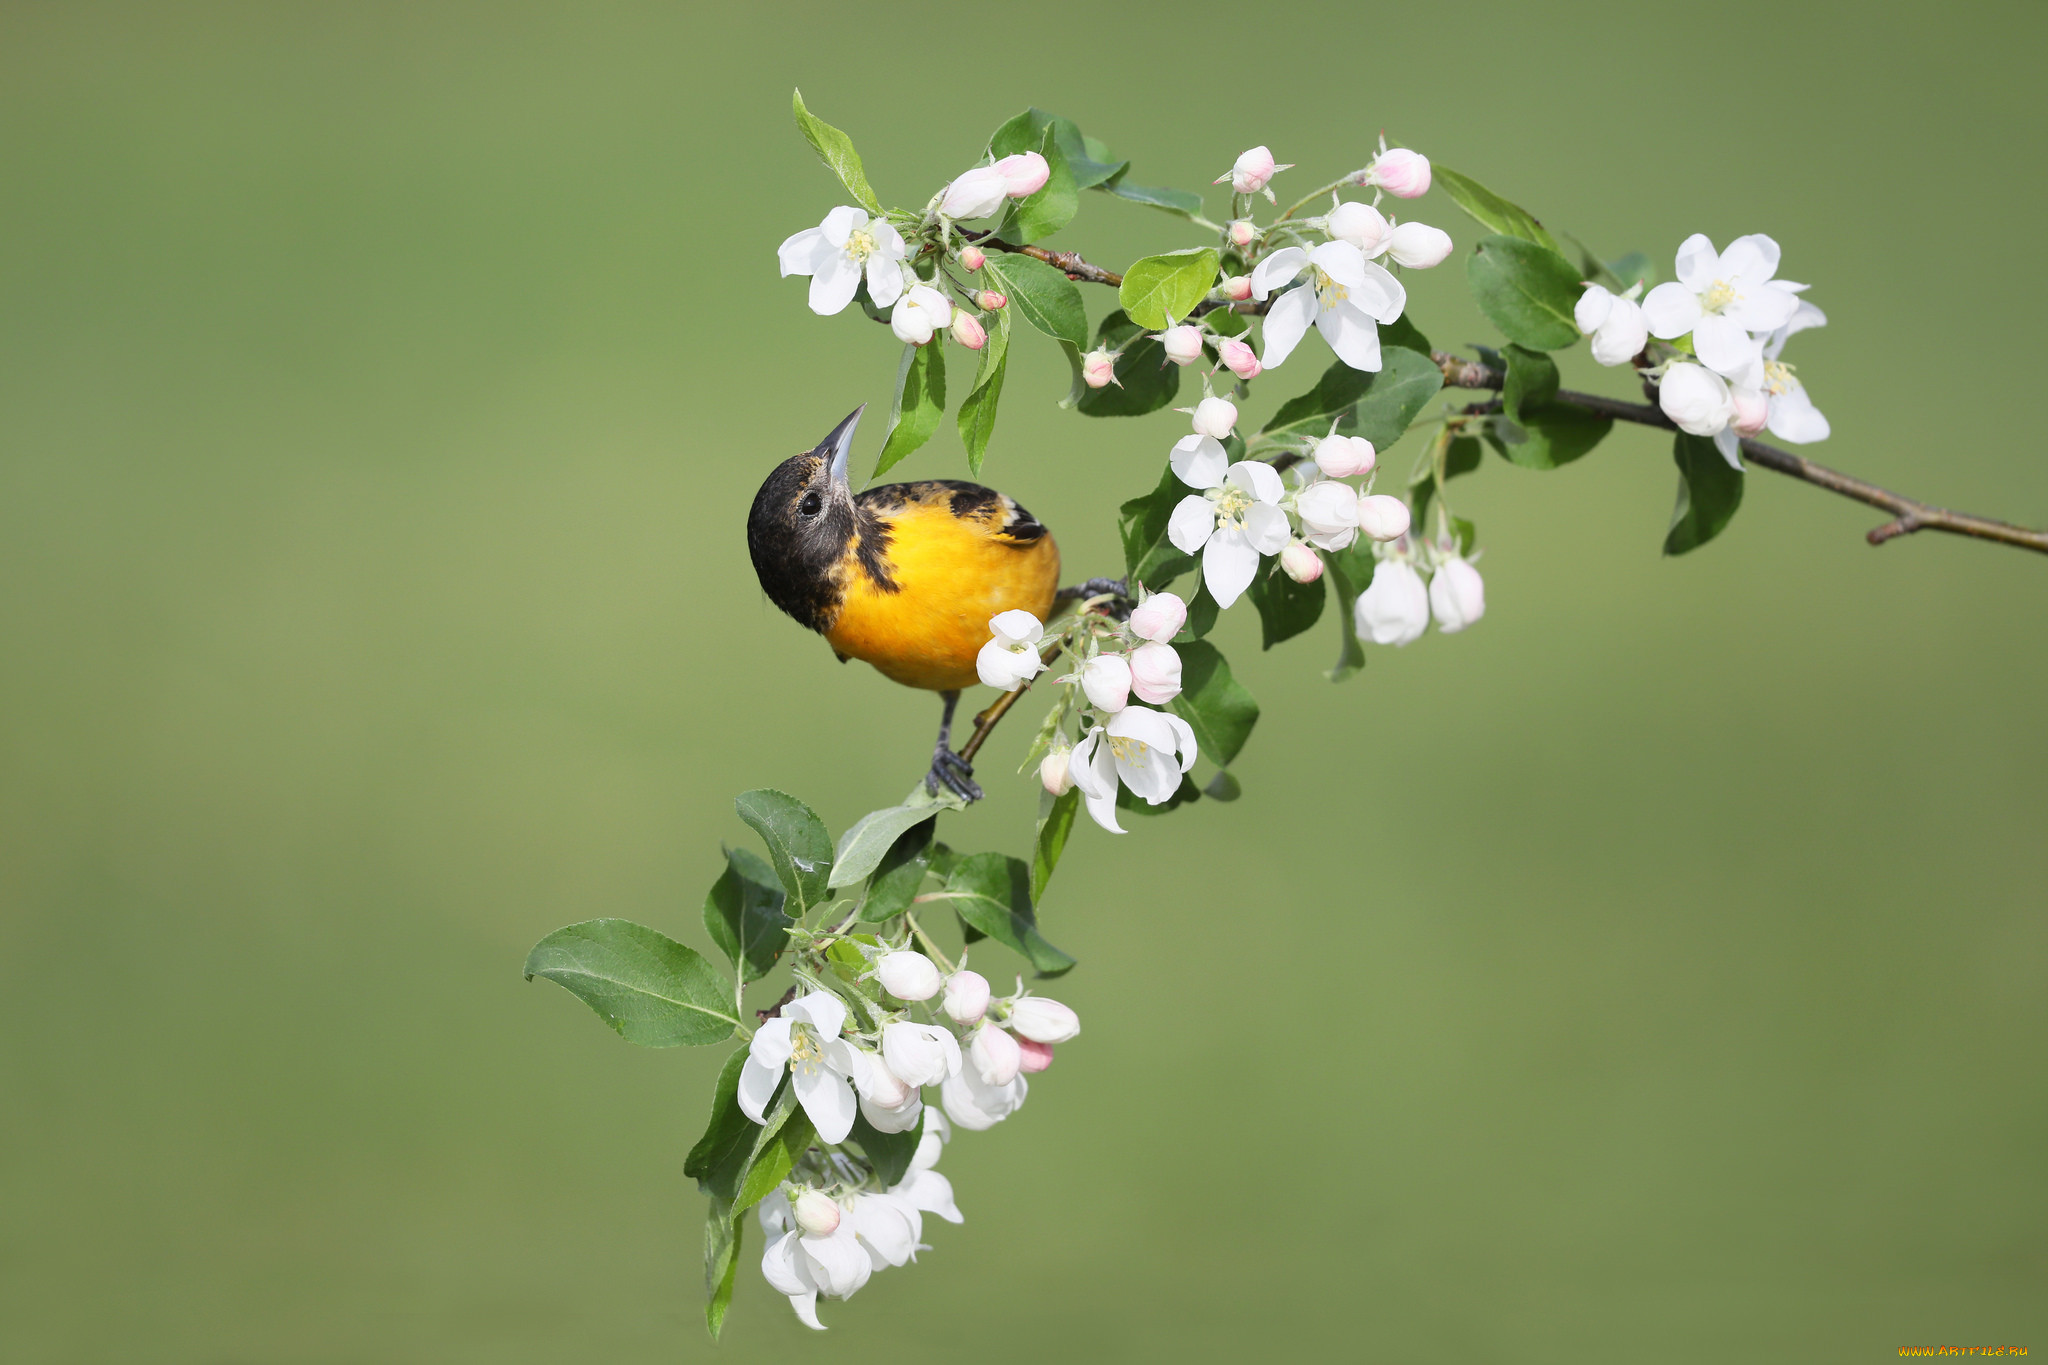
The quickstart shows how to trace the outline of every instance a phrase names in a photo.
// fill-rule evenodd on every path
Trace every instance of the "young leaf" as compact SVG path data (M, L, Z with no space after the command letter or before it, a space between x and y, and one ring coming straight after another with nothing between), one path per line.
M827 900L833 854L831 841L822 822L805 804L786 794L772 789L758 789L741 794L734 802L739 817L760 834L769 850L774 869L789 897L785 909L798 919Z
M1167 361L1162 344L1150 337L1120 308L1108 314L1096 328L1096 346L1118 353L1114 364L1115 382L1100 389L1085 389L1077 403L1080 413L1091 416L1140 416L1171 405L1180 387L1180 367Z
M652 929L624 919L597 919L561 928L538 942L524 965L525 979L543 976L572 991L628 1042L651 1047L712 1044L727 1039L738 1025L730 983L705 957Z
M1263 435L1295 434L1322 437L1328 433L1332 417L1351 415L1339 428L1368 439L1382 452L1397 441L1418 413L1442 388L1442 371L1427 356L1405 347L1389 347L1382 350L1382 369L1376 372L1357 371L1340 360L1329 367L1312 390L1284 403L1262 430Z
M783 912L786 897L772 869L750 850L730 847L724 851L729 864L707 895L702 914L711 939L737 967L743 967L743 981L757 980L771 968L785 945L790 918Z
M1508 365L1503 390L1503 409L1508 417L1518 422L1523 420L1525 410L1540 408L1553 400L1559 388L1559 375L1555 362L1545 353L1511 344L1503 350Z
M878 477L925 443L936 431L945 407L945 368L942 343L937 338L923 346L906 345L899 370L897 388L889 424L874 474Z
M993 429L1005 374L1010 331L1008 308L988 314L988 338L981 354L973 388L961 405L957 419L957 427L967 454L970 473L979 476Z
M864 1113L857 1112L850 1135L874 1168L882 1186L886 1188L900 1183L907 1173L921 1138L924 1120L921 1113L917 1124L907 1131L894 1133L883 1133L871 1124Z
M1079 290L1062 272L1036 258L1005 252L990 252L983 268L991 287L1007 296L1009 305L1033 327L1080 350L1086 348L1087 332L1085 309Z
M779 1122L773 1113L769 1113L770 1124L762 1130L763 1138L746 1173L733 1207L735 1220L775 1190L813 1141L815 1134L813 1123L801 1108L792 1103L782 1112Z
M1080 799L1079 789L1071 788L1058 798L1041 789L1031 876L1030 897L1034 905L1041 900L1045 888L1058 863L1074 822Z
M1308 584L1297 583L1276 566L1264 566L1250 587L1249 595L1260 616L1264 650L1302 633L1313 627L1322 614L1326 591L1320 578Z
M836 889L858 883L874 872L892 846L903 833L931 819L937 811L949 807L935 797L929 796L920 786L904 804L870 812L859 819L843 834L836 849L828 888Z
M1534 216L1460 173L1438 163L1433 169L1433 183L1444 189L1466 213L1494 232L1532 242L1553 252L1561 252L1558 243Z
M1715 537L1724 529L1740 506L1745 476L1722 457L1712 439L1677 433L1674 440L1674 458L1680 474L1676 503L1664 546L1667 556L1687 553Z
M1164 187L1150 187L1133 184L1128 181L1125 170L1119 170L1116 174L1094 187L1129 201L1161 209L1185 218L1192 218L1201 212L1203 201L1201 194Z
M1145 257L1133 263L1125 272L1118 296L1126 314L1138 325L1156 331L1185 320L1215 285L1219 258L1216 249L1204 247Z
M861 159L849 136L839 129L818 119L809 112L802 99L799 89L793 92L793 112L797 125L828 167L833 171L859 204L871 215L880 216L883 211L866 178Z
M1183 498L1194 492L1168 467L1153 492L1121 504L1118 524L1130 582L1159 590L1193 565L1195 561L1174 547L1166 536L1173 510Z
M707 1327L714 1341L718 1339L733 1295L737 1267L743 1248L745 1233L744 1223L733 1219L715 1203L707 1220L706 1271L709 1296L706 1308Z
M1025 199L1014 203L998 230L998 235L1012 242L1029 244L1056 233L1073 219L1078 209L1078 190L1064 151L1052 127L1047 126L1040 142L1030 149L1038 150L1048 163L1048 178L1043 186Z
M1235 681L1221 652L1205 640L1176 646L1182 662L1182 691L1168 706L1185 720L1194 731L1201 756L1226 767L1237 757L1257 720L1260 710L1246 689Z
M904 831L888 849L870 879L858 916L863 923L879 923L905 911L921 888L930 867L932 845L936 822L934 815Z
M1489 432L1488 441L1500 455L1514 463L1532 469L1554 469L1579 458L1603 440L1613 426L1613 419L1579 408L1560 403L1527 414L1515 432Z
M996 853L982 853L959 859L947 881L947 898L964 924L1020 953L1044 976L1058 975L1073 967L1075 959L1048 943L1037 930L1030 897L1031 871L1021 860Z
M1570 346L1580 339L1573 313L1581 288L1579 271L1560 254L1517 237L1496 235L1482 238L1468 264L1468 282L1476 302L1507 338L1528 348L1547 351Z

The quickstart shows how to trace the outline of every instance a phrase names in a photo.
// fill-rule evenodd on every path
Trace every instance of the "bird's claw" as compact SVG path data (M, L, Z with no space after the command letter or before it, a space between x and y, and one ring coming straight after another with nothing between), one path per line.
M951 750L950 746L942 743L935 749L932 763L925 778L927 792L935 795L940 784L969 804L983 798L985 792L972 780L973 766Z

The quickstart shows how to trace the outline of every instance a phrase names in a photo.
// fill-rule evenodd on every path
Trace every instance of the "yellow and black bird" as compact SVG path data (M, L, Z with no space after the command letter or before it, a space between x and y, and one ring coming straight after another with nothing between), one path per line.
M940 693L944 711L926 784L933 791L940 782L970 802L981 797L969 764L952 751L949 733L961 689L978 681L975 656L991 636L989 620L1002 611L1021 608L1045 621L1059 596L1060 555L1051 533L1015 500L976 483L936 480L884 485L855 494L848 479L849 454L863 407L850 414L815 448L785 460L770 473L754 499L748 522L748 546L766 596L795 620L825 637L841 661L860 658L897 683Z

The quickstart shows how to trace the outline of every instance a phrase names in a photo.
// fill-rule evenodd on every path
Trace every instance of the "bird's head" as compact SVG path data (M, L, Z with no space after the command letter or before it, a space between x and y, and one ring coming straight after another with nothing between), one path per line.
M855 534L856 512L848 469L853 439L865 405L848 415L814 448L784 460L772 470L756 494L748 520L748 547L761 586L775 604L804 625L823 631L839 599L837 571Z

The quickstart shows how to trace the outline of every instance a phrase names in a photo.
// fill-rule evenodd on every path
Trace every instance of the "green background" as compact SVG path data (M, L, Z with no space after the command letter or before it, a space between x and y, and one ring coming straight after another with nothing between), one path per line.
M2048 473L2026 378L2043 302L2039 6L1385 6L962 7L10 6L0 20L0 1144L0 1355L22 1362L702 1360L698 1197L680 1172L723 1050L642 1052L518 966L536 938L571 919L625 914L692 940L737 790L771 784L805 796L835 828L901 795L927 748L933 704L831 655L764 602L747 571L741 520L760 476L861 401L887 403L897 348L859 313L816 319L772 249L844 197L789 124L790 86L858 140L885 201L920 204L1006 116L1035 101L1108 140L1147 182L1199 186L1263 140L1307 187L1360 163L1380 127L1616 254L1768 230L1834 321L1794 354L1835 431L1819 457L1935 501L2048 524ZM930 1224L930 1253L823 1313L834 1335L812 1343L747 1260L724 1358L1080 1360L1878 1360L1909 1344L2048 1344L2044 562L2012 550L1927 536L1869 549L1870 511L1762 472L1728 535L1686 559L1658 558L1674 480L1665 437L1624 431L1579 466L1542 476L1496 462L1453 488L1485 546L1490 615L1327 685L1328 633L1262 656L1248 610L1220 635L1266 712L1240 767L1246 795L1108 836L1082 829L1044 907L1048 934L1083 963L1057 990L1087 1021L1019 1118L948 1152L967 1225ZM1114 568L1113 504L1150 485L1180 418L1093 422L1055 409L1065 371L1049 345L1024 337L986 473L1057 529L1072 576ZM1170 217L1093 194L1061 241L1109 264L1199 240ZM1022 725L988 752L995 797L952 827L956 844L1018 848L1029 835ZM1440 343L1488 339L1454 265L1411 280L1414 317ZM1313 339L1247 416L1304 386L1326 360ZM961 475L951 424L903 473ZM1478 232L1439 191L1412 208L1468 245ZM1577 351L1566 381L1625 393Z

